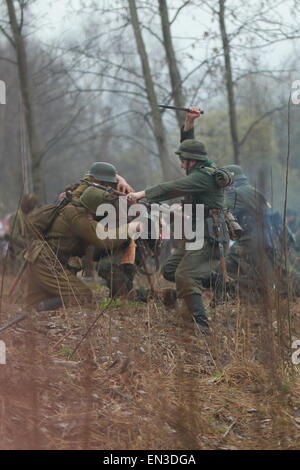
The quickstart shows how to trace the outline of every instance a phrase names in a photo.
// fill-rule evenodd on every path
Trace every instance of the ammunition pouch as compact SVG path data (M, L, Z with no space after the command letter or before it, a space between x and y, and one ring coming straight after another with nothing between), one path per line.
M221 243L221 244L229 242L229 235L227 225L225 219L224 213L222 210L214 209L209 209L209 214L206 220L207 225L208 229L208 233L209 237L212 242Z

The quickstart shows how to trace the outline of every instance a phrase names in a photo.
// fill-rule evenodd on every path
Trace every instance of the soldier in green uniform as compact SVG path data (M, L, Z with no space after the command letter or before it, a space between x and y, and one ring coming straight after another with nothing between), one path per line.
M261 296L266 287L271 288L274 284L274 271L271 248L270 232L267 217L268 212L271 206L266 200L263 194L256 188L249 184L248 179L239 165L229 165L224 168L231 172L235 181L225 192L225 206L233 213L243 230L243 233L240 239L234 243L227 254L226 261L227 270L228 274L235 284L231 283L231 294L234 296L238 293L240 297L256 302Z
M200 108L189 108L181 137L182 141L177 152L181 161L181 167L186 171L186 176L174 181L162 183L127 196L130 201L135 202L144 197L151 202L158 202L180 197L185 197L184 202L192 204L193 208L198 204L204 204L205 216L209 215L210 209L215 209L222 212L224 200L224 190L217 185L214 175L215 164L207 158L207 154L204 144L193 138L194 120L200 116ZM219 263L219 246L209 237L207 225L205 222L204 233L204 245L201 249L187 250L183 239L182 245L170 256L162 270L164 276L167 280L176 282L178 297L183 298L190 312L193 316L203 334L210 332L202 296L203 289L209 287L207 283L212 272L216 270Z
M280 295L286 296L288 292L288 282L290 282L291 292L298 297L300 292L299 274L288 258L288 272L285 265L282 219L278 211L274 211L261 192L256 188L249 184L248 179L239 165L230 165L225 168L233 174L234 183L226 192L225 204L233 213L244 231L242 237L232 245L228 253L226 263L228 274L235 282L235 289L231 283L230 293L234 296L238 293L240 297L256 302L261 299L266 289L272 290L276 284ZM292 237L288 227L286 227L287 244L291 243Z
M68 265L69 258L75 256L82 256L87 245L92 245L110 254L121 248L126 242L128 224L117 228L117 239L111 239L109 232L106 239L99 238L99 231L105 231L103 227L94 220L97 208L101 204L114 201L113 196L103 190L93 187L87 187L79 198L74 198L64 207L60 210L44 239L34 240L26 254L26 258L28 262L28 288L26 298L26 304L28 308L35 307L39 310L51 310L62 305L78 305L82 303L89 304L93 303L93 293L71 270Z

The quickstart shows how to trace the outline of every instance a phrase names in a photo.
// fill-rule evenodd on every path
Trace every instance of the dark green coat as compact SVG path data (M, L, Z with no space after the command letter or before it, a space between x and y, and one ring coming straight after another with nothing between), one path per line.
M259 190L248 183L248 179L243 179L236 181L229 189L225 191L225 207L229 209L234 214L242 228L245 230L241 241L245 240L249 240L254 237L257 237L259 230L265 222L268 208L268 204L263 194Z
M227 255L226 263L229 276L236 281L236 287L240 297L244 298L248 301L258 301L267 287L273 288L274 280L274 272L273 265L268 243L268 227L266 221L266 216L268 204L263 194L253 186L249 184L247 179L244 178L235 182L233 186L225 192L225 205L234 214L244 231L242 237L232 245Z
M186 297L192 294L201 294L203 289L209 287L211 273L217 269L219 262L219 253L218 246L209 241L207 227L205 227L204 236L205 239L203 248L196 250L185 250L184 240L181 246L169 257L162 269L162 273L167 281L176 282L176 286L179 297ZM189 175L183 177L173 181L159 184L146 189L145 193L147 198L151 202L158 202L183 197L186 203L197 204L203 204L206 212L211 208L223 209L224 205L224 190L219 188L216 184L213 174L214 163L208 161L204 161L196 164L190 171ZM181 137L181 141L190 138L195 138L193 129L185 134L182 130Z
M151 202L159 202L182 197L190 196L190 202L193 204L203 204L207 209L212 208L223 209L224 205L224 190L220 188L216 185L213 173L208 167L204 167L204 163L199 162L190 170L190 174L174 181L161 183L155 186L150 187L146 189L146 197Z

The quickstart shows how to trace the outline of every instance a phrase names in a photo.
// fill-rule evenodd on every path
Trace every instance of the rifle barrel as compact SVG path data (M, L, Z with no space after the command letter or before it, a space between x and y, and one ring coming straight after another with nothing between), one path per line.
M4 331L10 327L18 323L29 316L27 313L25 313L17 316L12 320L4 326L0 328L0 332L2 332Z

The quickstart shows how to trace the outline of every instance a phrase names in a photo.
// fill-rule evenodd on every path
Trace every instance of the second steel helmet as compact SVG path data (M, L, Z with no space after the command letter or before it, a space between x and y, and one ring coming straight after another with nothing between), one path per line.
M115 166L109 163L105 162L94 162L91 166L87 173L86 172L85 176L91 176L98 180L98 181L102 181L114 183L117 183L117 177L116 179L117 172Z
M228 165L224 167L224 169L230 172L233 176L234 181L236 181L242 179L247 179L246 175L244 173L242 168L238 165L232 164L233 165Z
M178 149L175 153L182 157L184 159L191 159L196 160L207 161L207 152L205 147L203 143L195 139L188 139L183 141L180 145Z

